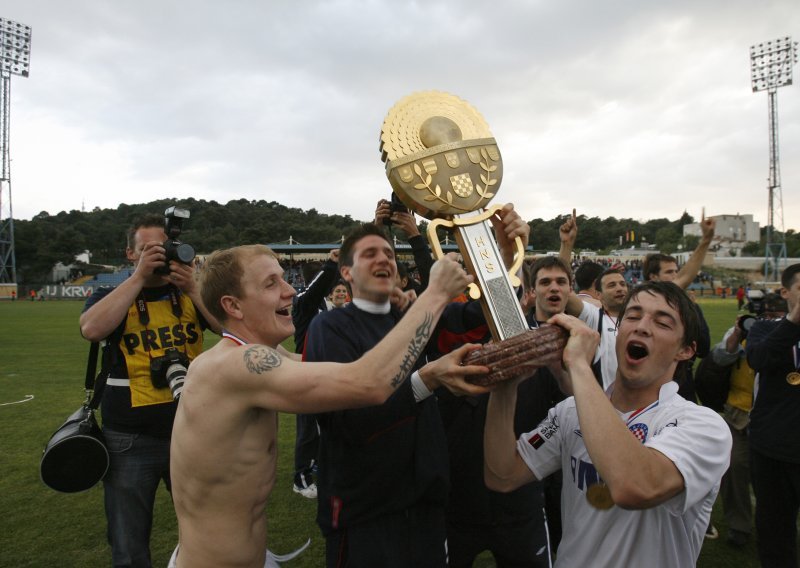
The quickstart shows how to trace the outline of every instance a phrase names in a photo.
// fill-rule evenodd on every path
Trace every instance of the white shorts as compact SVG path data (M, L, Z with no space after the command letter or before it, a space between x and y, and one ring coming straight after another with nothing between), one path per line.
M293 559L305 550L311 544L311 539L309 538L306 543L294 551L290 553L282 555L275 555L268 549L267 551L264 568L280 568L280 562L285 562ZM167 568L177 568L177 558L180 546L179 543L174 550L168 563Z

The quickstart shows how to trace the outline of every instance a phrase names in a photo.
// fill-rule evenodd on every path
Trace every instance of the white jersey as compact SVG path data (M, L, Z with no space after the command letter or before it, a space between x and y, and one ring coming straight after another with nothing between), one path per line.
M640 566L668 568L695 566L722 476L728 467L732 442L729 429L721 417L713 411L690 402L677 395L678 385L673 380L661 387L659 400L640 410L619 415L631 431L643 444L660 452L672 461L683 476L685 488L681 493L662 504L646 510L625 510L615 506L607 510L594 509L586 500L586 489L601 480L583 443L574 397L566 399L550 410L547 417L535 430L520 437L517 443L518 453L539 480L561 468L563 476L561 504L563 534L555 566L573 567L578 566ZM638 475L633 466L629 474Z
M606 311L583 300L583 309L578 317L590 328L600 332L600 342L595 355L594 362L599 359L604 390L613 384L616 379L617 364L616 347L617 327L615 318L606 313Z

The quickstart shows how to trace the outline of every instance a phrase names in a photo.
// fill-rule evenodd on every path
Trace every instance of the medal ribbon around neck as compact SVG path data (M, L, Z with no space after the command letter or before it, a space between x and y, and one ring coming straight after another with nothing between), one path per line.
M222 338L227 338L235 343L240 346L248 344L248 342L238 337L226 330L222 330Z
M795 370L787 374L786 379L787 383L793 386L800 386L800 355L798 352L798 347L800 343L793 346L793 357Z
M658 406L659 402L657 399L656 401L645 407L643 407L633 412L626 422L626 426L630 427L630 426L634 419L640 416Z

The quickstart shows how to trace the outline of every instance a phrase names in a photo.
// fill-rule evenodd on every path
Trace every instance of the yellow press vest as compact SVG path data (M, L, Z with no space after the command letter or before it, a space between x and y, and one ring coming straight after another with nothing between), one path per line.
M151 379L150 364L151 360L163 356L167 349L174 348L188 356L190 361L202 352L203 340L203 332L193 304L189 298L182 294L176 295L182 311L180 317L172 311L171 297L167 294L162 300L146 302L149 321L146 325L141 322L137 308L137 301L129 308L124 331L119 346L125 360L131 393L131 407L138 407L173 402L170 388L155 388Z
M740 355L739 359L733 366L731 370L729 394L726 403L745 412L750 412L753 404L753 398L755 374L754 370L749 366L745 357ZM746 342L742 342L743 348Z

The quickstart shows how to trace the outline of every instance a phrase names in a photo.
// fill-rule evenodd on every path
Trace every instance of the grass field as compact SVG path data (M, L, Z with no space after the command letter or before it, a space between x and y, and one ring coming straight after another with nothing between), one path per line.
M83 384L88 345L80 336L77 323L82 303L66 301L32 302L0 302L0 473L0 508L3 520L0 532L0 567L97 567L110 565L110 550L105 539L105 523L101 485L84 493L68 495L56 493L43 485L39 478L38 466L42 451L50 435L83 400ZM314 521L316 504L292 493L292 462L295 426L293 415L281 415L280 423L278 479L268 507L270 548L279 553L292 550L311 538L313 545L296 560L286 564L289 568L318 567L324 565L322 539ZM177 539L177 525L168 494L163 488L158 495L151 547L154 566L165 566ZM723 538L705 543L698 565L702 567L757 566L753 544L742 551L733 551L724 542L725 528L718 505L714 512L714 521ZM736 314L736 299L700 299L712 332L712 341L716 342L733 322ZM489 554L480 557L475 566L494 566ZM32 401L14 404L32 394ZM209 345L217 339L211 335Z

